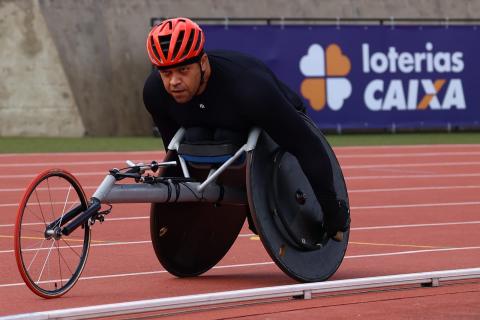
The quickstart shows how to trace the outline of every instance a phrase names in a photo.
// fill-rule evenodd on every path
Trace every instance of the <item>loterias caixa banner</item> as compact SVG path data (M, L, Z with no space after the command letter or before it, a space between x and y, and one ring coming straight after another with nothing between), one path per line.
M341 129L440 128L480 128L480 87L478 79L480 72L480 30L475 26L333 26L296 25L238 26L203 25L207 40L206 50L221 49L234 50L251 54L263 61L287 84L303 98L309 114L321 128Z

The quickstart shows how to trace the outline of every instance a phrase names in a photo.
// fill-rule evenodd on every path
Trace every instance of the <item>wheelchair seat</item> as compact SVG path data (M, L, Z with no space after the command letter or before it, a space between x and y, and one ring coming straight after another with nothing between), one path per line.
M200 141L196 142L184 142L179 145L178 154L184 158L188 162L196 164L222 164L230 158L236 153L240 146L226 141L216 142L218 141ZM243 155L233 164L238 165L244 163L245 155Z

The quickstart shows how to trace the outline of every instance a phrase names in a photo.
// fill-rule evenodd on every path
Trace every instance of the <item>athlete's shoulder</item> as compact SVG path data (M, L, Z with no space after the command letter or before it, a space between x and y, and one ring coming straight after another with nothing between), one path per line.
M151 94L155 93L158 96L166 96L167 93L164 87L163 83L159 74L156 70L153 70L147 77L144 84L144 93Z
M149 111L152 111L155 105L164 104L169 101L169 96L165 89L162 81L157 71L155 70L150 73L145 81L143 91L143 97L144 103L146 107Z
M162 86L163 88L163 83L158 72L156 70L152 70L147 77L144 84L144 87L157 86Z
M262 61L251 55L244 53L235 51L223 50L213 50L211 51L207 51L210 63L217 67L224 68L239 68L243 70L254 69L268 70L268 68Z

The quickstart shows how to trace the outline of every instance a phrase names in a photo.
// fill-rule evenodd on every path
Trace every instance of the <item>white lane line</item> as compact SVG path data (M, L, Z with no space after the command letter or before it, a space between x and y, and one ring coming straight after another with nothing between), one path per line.
M49 204L56 205L63 205L64 203L69 204L73 204L78 203L80 202L75 202L71 201L67 202L61 202L55 201L57 202L45 202L33 203L33 202L29 205L27 206L30 208L36 206L37 204L42 205L51 205ZM0 204L0 207L18 207L19 205L19 203L15 203L17 204Z
M33 178L38 176L38 173L34 174L14 174L0 175L0 179L9 179L28 178ZM91 172L79 172L71 173L75 176L96 176L100 178L102 178L108 174L107 170L103 171Z
M368 258L373 257L382 257L389 256L404 255L415 254L424 253L441 252L458 251L471 250L475 250L480 249L480 246L473 246L471 247L463 247L447 248L433 249L417 250L403 251L386 253L370 254L359 255L349 256L345 256L345 259Z
M480 148L480 144L420 144L416 145L393 145L371 146L348 146L336 147L333 149L346 150L373 150L396 149L422 149L422 150L427 148L431 149L446 148L450 149L467 148L471 149L476 148Z
M465 189L476 189L480 188L480 185L470 185L468 186L444 186L422 187L414 187L392 188L385 188L363 189L350 189L349 188L348 193L360 193L381 192L389 192L412 191L419 191L438 190L442 190Z
M37 191L44 191L48 190L53 191L64 191L69 189L66 187L56 187L46 188L40 187L42 188L36 188ZM22 192L26 190L26 186L25 188L0 188L0 192ZM82 186L82 187L84 190L97 188L99 186Z
M474 201L472 202L457 202L435 203L413 204L390 205L367 206L352 206L351 209L352 210L377 209L381 209L402 208L410 208L431 207L454 206L473 206L480 205L480 201Z
M351 228L351 231L380 230L391 229L409 228L428 227L438 227L458 225L471 225L480 224L480 221L464 221L462 222L452 222L440 223L418 224L396 225L375 226L367 227L355 227ZM146 240L142 241L130 241L116 242L96 243L89 245L92 247L102 247L124 245L150 244L152 240ZM238 235L239 238L247 238L256 237L257 235L250 233L243 233ZM83 245L73 245L69 247L59 247L60 249L73 248L81 248ZM0 252L1 253L13 253L13 250L4 250ZM24 251L35 251L40 249L30 249ZM11 226L15 226L13 225L0 225L0 227ZM143 219L147 219L150 217L138 217ZM44 248L39 250L45 250L49 248Z
M341 165L342 169L364 169L393 168L419 167L434 167L439 166L443 167L448 166L469 166L480 165L480 161L470 161L468 162L439 162L419 163L415 163L393 164L380 164L358 165Z
M90 244L90 247L104 247L113 246L132 245L151 244L151 240L144 240L142 241L130 241L116 242L98 243ZM58 249L83 248L83 244L81 245L59 246ZM26 252L37 251L42 251L49 250L49 248L38 248L36 249L28 249L22 250ZM240 234L239 237L242 237L240 238L255 236L254 234ZM5 253L14 253L14 250L1 250L0 254Z
M129 245L150 244L152 240L145 240L143 241L133 241L127 242L129 241L122 242L100 243L90 244L90 247L101 247L110 246ZM83 244L81 245L59 246L58 249L83 248ZM34 251L44 251L49 249L47 248L39 248L35 249L30 249L22 250L27 252ZM0 251L0 253L12 253L15 251L13 250L2 250L4 251Z
M414 174L392 175L377 175L373 176L371 175L365 176L347 175L344 177L348 180L368 180L373 179L377 180L382 179L420 179L426 178L430 179L439 178L451 178L474 177L480 177L480 173L456 173L452 174ZM108 174L108 172L104 171L101 172L73 172L72 174L75 176L94 176L99 178L99 185L102 178ZM34 178L39 174L13 174L11 175L0 175L0 179L9 179L30 178Z
M147 244L151 244L151 240L145 240L141 241L130 241L116 242L98 243L90 244L90 247L102 247L111 246L132 245ZM58 249L83 248L83 245L71 245L69 246L59 246ZM22 250L27 252L32 251L42 251L50 249L48 248L42 248L38 249L30 249ZM240 234L238 237L242 238L256 236L253 234ZM14 250L2 250L1 249L0 254L5 253L14 253Z
M61 152L39 153L4 153L0 154L0 158L19 157L28 157L51 156L85 156L117 155L123 157L126 155L146 155L165 154L165 151L161 150L146 150L144 151L116 151L84 152ZM419 149L423 150L427 148L430 149L436 149L443 148L452 149L467 148L471 149L480 148L480 144L417 144L415 145L402 145L360 146L342 146L334 147L335 150L374 150L397 149Z
M74 166L92 165L115 164L121 164L125 166L125 160L105 160L101 161L74 161L68 162L70 161L62 162L40 162L18 163L0 163L0 167L8 168L21 167L50 167L69 166L76 165ZM136 163L141 162L146 162L145 160L131 159L131 161Z
M96 276L90 276L80 277L79 280L93 280L124 277L135 276L139 276L157 274L167 273L167 270L159 270L157 271L152 271L142 272L130 273L116 274ZM225 269L234 268L251 267L255 267L268 265L272 265L274 262L261 262L257 263L241 264L230 265L216 266L211 269ZM13 283L11 284L0 284L0 288L5 287L22 286L26 283ZM52 280L47 282L56 282L60 281L59 279L57 280ZM45 284L46 282L40 282Z
M342 169L358 169L381 168L395 168L416 167L457 166L469 166L480 165L480 161L473 161L459 162L452 161L454 162L437 162L415 163L387 164L379 164L357 165L341 165ZM20 163L0 164L0 167L6 167L4 168L15 167L57 167L74 165L75 166L82 166L110 164L115 165L122 164L122 165L126 162L123 160L111 160L107 161L94 161L72 162L55 162L33 163L22 164ZM131 160L134 162L141 162L145 160ZM13 175L2 175L0 177L11 176ZM16 175L20 177L25 175Z
M101 152L59 152L37 153L12 153L0 154L0 158L19 157L39 157L43 156L47 157L72 156L88 156L95 157L93 156L112 155L117 155L122 157L130 155L145 155L149 156L154 155L165 155L165 151L161 151L155 150L150 151L126 151L125 152L121 151Z
M476 201L470 201L465 202L454 202L436 203L402 204L385 205L365 206L352 206L351 208L352 210L365 209L378 209L401 208L422 207L457 206L463 206L480 205L480 202ZM18 207L18 204L14 203L8 204L0 204L0 208L3 207ZM72 201L68 203L73 203Z
M480 177L480 173L469 173L461 174L463 173L455 174L412 174L394 175L390 175L360 176L346 175L346 180L371 180L392 179L425 179L448 178L461 178L476 177Z
M134 217L121 217L117 218L109 217L106 218L105 222L115 221L119 221L138 220L145 220L151 218L148 216L138 216ZM44 225L44 223L25 223L24 226ZM5 224L1 225L0 223L0 227L12 227L15 225L13 224Z
M410 191L416 191L439 190L464 189L476 189L480 188L480 185L459 185L455 186L435 186L413 187L389 188L360 189L349 189L348 192L351 193L358 193L381 192L387 192ZM0 192L24 192L26 188L0 188ZM53 191L64 191L69 188L58 187L58 188L53 187L48 190ZM98 186L84 186L83 189L86 190L92 190L98 188ZM47 190L47 188L37 188L36 191L42 191Z
M424 157L462 156L476 156L480 155L480 152L471 151L467 152L430 152L408 153L396 153L374 154L369 153L367 154L344 154L346 155L339 154L337 158L342 159L369 158L401 158ZM86 165L114 164L117 163L125 163L126 159L113 159L97 161L88 160L80 161L76 160L57 162L48 161L44 162L33 162L21 163L17 162L7 163L0 163L0 167L10 168L11 167L23 167L56 166L79 165L79 166ZM144 153L146 157L151 157L153 154ZM145 161L147 160L131 160L135 162ZM122 157L126 157L129 155L122 155ZM96 155L92 155L93 158ZM161 154L163 157L164 153ZM53 156L58 156L54 154Z
M439 223L417 224L394 225L377 226L365 227L356 227L350 229L353 231L374 230L394 229L401 228L407 228L428 227L439 227L457 225L467 225L480 224L480 221L464 221L460 222L455 222Z
M374 154L344 154L336 155L339 159L362 158L402 158L425 157L430 157L453 156L475 156L480 155L480 152L421 152L417 153L396 153Z
M418 224L392 225L388 225L365 227L354 227L350 230L366 230L387 229L402 228L425 227L444 226L457 225L480 224L480 220L478 221L470 221L448 222L440 223ZM105 223L112 222L124 221L133 220L147 220L151 218L148 216L140 216L136 217L111 218L105 219ZM13 224L0 224L0 228L4 227L5 228L12 227L16 226ZM254 234L251 233L247 234L239 234L239 237L247 237L254 236ZM24 226L43 225L43 223L29 223Z
M475 250L480 249L480 245L479 247L460 247L454 248L432 249L421 250L405 251L386 253L372 254L345 256L345 259L353 259L391 256L402 255L416 254L438 252L460 251L469 250ZM158 274L165 273L168 271L162 270L157 271L139 272L134 273L130 273L116 274L96 276L82 277L78 280L92 280L114 278ZM260 262L258 263L239 264L231 265L216 266L211 269L218 269L237 268L250 267L269 266L274 264L274 262ZM8 284L0 284L0 288L6 287L23 286L26 284L22 283L10 283ZM59 280L51 280L54 281L61 281Z

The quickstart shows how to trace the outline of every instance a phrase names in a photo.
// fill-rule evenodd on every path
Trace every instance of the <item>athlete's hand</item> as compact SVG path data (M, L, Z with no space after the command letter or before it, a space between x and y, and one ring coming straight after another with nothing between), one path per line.
M147 176L158 177L160 172L159 171L158 169L156 172L154 172L151 170L145 170L143 174L145 176Z

